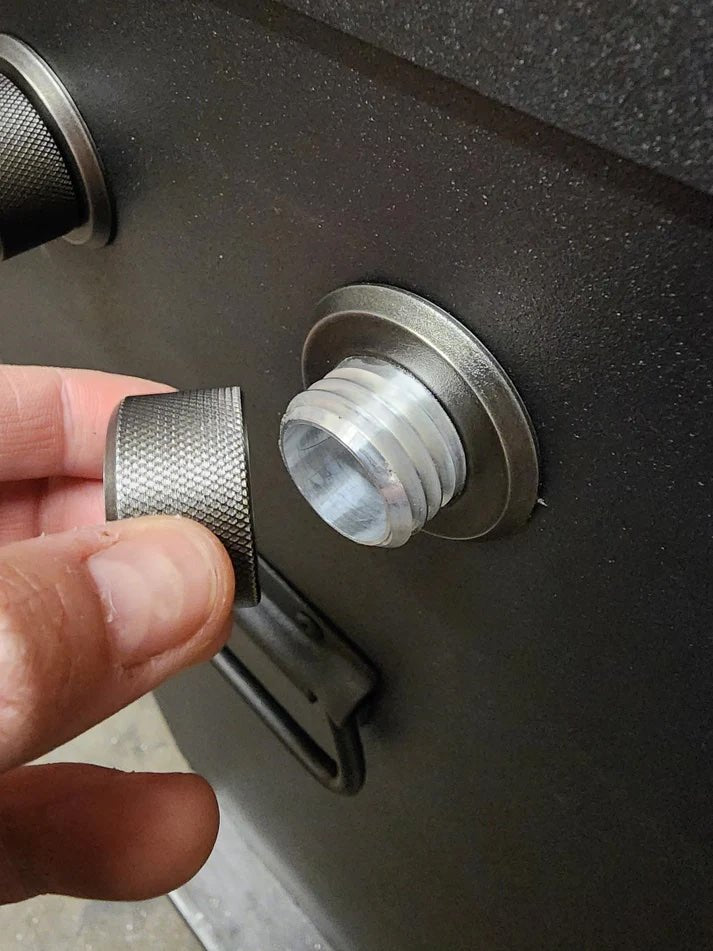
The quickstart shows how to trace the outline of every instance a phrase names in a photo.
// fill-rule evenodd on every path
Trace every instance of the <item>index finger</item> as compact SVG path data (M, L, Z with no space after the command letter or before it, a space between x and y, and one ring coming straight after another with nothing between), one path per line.
M98 371L27 366L0 366L0 481L21 480L61 475L101 480L107 427L113 409L125 396L170 391L171 387L133 377L115 375Z

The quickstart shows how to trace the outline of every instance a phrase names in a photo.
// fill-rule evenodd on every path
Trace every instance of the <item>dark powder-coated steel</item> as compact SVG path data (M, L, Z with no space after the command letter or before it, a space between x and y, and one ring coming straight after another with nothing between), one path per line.
M713 167L710 158L713 147L713 5L707 0L510 0L440 0L428 4L418 0L285 0L289 6L474 89L643 164L709 191L713 191Z
M710 584L713 452L712 205L707 197L279 7L228 0L205 2L20 0L4 5L1 25L31 41L66 79L98 142L121 212L116 243L93 256L62 243L5 263L1 287L4 359L94 366L152 376L182 387L241 383L248 404L256 527L262 554L373 661L383 678L379 702L363 734L369 779L358 797L345 801L321 789L208 665L166 685L161 700L189 760L230 794L264 843L265 855L337 947L351 951L471 951L478 949L704 948L713 942L709 884L713 870L710 793L713 782L713 601ZM336 287L363 280L411 288L456 315L489 347L515 382L533 418L543 454L542 504L521 534L490 543L456 543L420 535L398 551L370 550L345 541L320 521L296 492L278 457L280 415L301 386L299 358L317 300Z

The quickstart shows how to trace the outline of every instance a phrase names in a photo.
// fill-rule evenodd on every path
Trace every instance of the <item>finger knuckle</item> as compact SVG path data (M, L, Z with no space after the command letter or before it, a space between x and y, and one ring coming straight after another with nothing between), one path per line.
M45 637L48 618L56 618L60 606L55 592L44 590L18 570L4 568L0 573L0 763L18 747L23 746L36 730L38 720L53 708L56 699L52 691L52 680L46 676L47 667L55 661L52 638Z

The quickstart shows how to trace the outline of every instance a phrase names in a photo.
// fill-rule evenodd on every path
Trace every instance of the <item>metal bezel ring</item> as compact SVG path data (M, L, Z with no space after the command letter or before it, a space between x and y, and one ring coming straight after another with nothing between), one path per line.
M72 244L103 247L111 240L113 225L113 211L102 164L90 132L76 105L62 82L44 60L24 42L7 34L0 34L0 68L27 96L50 128L65 159L69 164L84 205L85 221L63 237Z
M527 521L537 501L539 470L537 441L530 417L512 382L492 354L464 325L438 306L410 292L381 284L350 285L331 292L317 304L317 322L307 337L301 359L305 386L311 386L346 358L359 355L386 358L412 373L436 396L448 412L462 439L467 461L467 477L463 493L428 522L424 533L458 540L491 538L513 532Z

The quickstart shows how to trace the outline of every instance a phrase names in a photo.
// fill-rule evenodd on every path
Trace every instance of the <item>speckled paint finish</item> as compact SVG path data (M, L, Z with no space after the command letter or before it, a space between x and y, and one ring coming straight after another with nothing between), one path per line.
M61 243L3 264L0 303L6 359L90 365L152 376L182 387L239 384L247 397L257 535L261 553L362 648L382 674L381 699L364 734L368 782L358 797L344 803L309 778L209 667L167 685L161 698L188 758L232 794L264 844L265 852L334 945L347 951L472 951L476 949L703 948L713 943L709 888L713 859L710 825L713 617L710 577L713 446L713 241L710 198L277 5L233 1L27 0L5 6L2 25L33 41L68 82L98 141L117 200L119 231L112 247L93 254ZM337 286L365 279L404 286L440 304L463 320L501 360L533 415L543 457L542 505L521 535L479 546L419 537L397 551L368 551L337 536L308 509L282 467L277 446L280 415L301 386L299 358L317 300Z
M713 188L713 5L705 0L507 0L447 0L429 3L413 0L286 0L288 5L554 125L710 192Z

